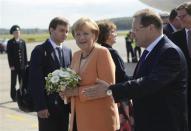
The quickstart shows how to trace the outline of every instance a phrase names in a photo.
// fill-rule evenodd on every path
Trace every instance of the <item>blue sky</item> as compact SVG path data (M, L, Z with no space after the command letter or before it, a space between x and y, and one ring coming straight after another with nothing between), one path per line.
M71 24L77 20L79 18L83 16L87 16L95 20L96 20L119 17L132 16L137 10L145 8L152 8L142 3L138 0L0 0L0 28L10 28L13 24L17 24L21 26L21 28L42 28L46 29L48 26L51 19L57 16L63 16L67 18L70 22ZM155 10L159 12L161 11L157 10Z

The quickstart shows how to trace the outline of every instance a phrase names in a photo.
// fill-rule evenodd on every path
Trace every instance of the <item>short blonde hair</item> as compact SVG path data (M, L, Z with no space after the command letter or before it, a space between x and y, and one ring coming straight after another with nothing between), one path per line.
M93 20L87 17L83 17L79 19L73 24L72 29L72 34L74 38L75 36L75 31L80 30L81 30L81 27L82 29L84 25L88 27L92 32L93 33L94 33L96 37L96 41L97 40L99 33L99 28L96 22Z

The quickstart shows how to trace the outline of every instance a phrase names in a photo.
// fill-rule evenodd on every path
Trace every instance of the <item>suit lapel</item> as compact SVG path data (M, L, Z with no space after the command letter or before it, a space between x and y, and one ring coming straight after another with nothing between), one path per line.
M46 50L48 55L49 53L51 57L57 67L60 67L60 65L57 57L56 56L55 52L49 40L47 38L47 40L45 43Z
M184 30L186 29L182 30L182 33L183 37L182 35L183 43L182 42L180 46L182 46L182 48L186 50L185 51L188 55L189 53L188 48L188 44L187 39L186 30ZM186 44L183 44L184 43Z
M163 37L153 49L149 54L144 62L144 63L140 69L138 71L137 67L139 63L139 61L135 69L134 75L133 76L134 78L138 78L142 76L143 75L144 75L151 69L152 65L154 65L157 60L158 60L157 57L159 54L160 56L160 48L164 45L166 37Z
M136 77L138 70L138 66L140 62L139 60L135 68L133 75L133 77Z
M169 24L167 25L170 33L173 33L174 31L171 25Z

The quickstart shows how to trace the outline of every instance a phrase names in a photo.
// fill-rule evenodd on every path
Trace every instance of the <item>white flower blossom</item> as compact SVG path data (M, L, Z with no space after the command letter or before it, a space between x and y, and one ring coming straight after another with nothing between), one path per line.
M60 71L59 74L60 77L70 77L71 76L69 72Z
M59 77L58 76L54 76L49 80L53 83L57 83L59 81Z
M71 88L77 88L80 81L81 80L79 75L76 72L69 68L60 68L62 69L58 69L54 71L53 72L48 74L45 78L46 83L45 88L48 95L53 93L63 91L67 88L69 89L69 88L73 89Z
M59 75L61 71L59 70L54 70L56 71L52 72L52 75L55 76L59 76Z

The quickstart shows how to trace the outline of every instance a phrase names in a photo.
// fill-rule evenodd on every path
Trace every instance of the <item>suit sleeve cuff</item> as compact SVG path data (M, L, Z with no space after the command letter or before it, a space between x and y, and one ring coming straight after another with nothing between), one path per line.
M127 96L123 94L125 94L125 88L124 84L120 83L119 84L111 85L108 89L112 91L112 94L115 102L117 103L124 100L127 100Z

